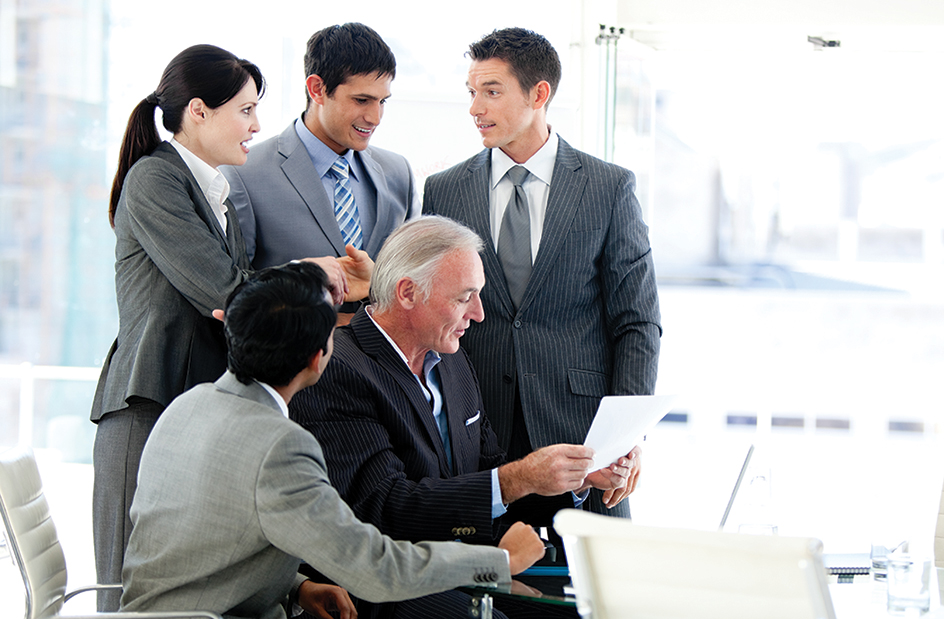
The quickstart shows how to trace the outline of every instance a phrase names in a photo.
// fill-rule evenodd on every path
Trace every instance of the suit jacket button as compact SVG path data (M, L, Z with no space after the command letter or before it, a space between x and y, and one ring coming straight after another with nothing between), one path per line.
M513 378L511 374L504 374L502 378L504 382L509 384L513 382Z
M521 321L519 320L515 320L515 321L513 324L514 328L519 329L521 326Z
M475 527L469 527L468 531L469 531L468 535L475 535L476 531Z

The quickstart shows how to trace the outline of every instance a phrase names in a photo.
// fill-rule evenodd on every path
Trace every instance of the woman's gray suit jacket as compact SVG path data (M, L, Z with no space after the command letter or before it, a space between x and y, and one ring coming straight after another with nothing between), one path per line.
M103 415L126 407L129 396L143 397L166 406L173 398L195 384L216 380L225 369L225 344L222 337L222 323L211 317L212 310L222 308L230 292L244 280L249 265L234 208L227 210L227 231L223 230L192 173L171 144L164 142L150 155L139 160L128 173L115 215L116 251L115 277L119 315L119 333L107 356L93 402L91 419L97 422Z

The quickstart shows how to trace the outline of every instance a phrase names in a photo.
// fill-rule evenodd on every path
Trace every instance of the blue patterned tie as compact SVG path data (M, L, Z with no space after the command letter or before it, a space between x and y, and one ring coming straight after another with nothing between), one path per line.
M353 194L350 187L348 161L341 155L332 165L331 172L336 180L334 199L334 205L335 213L344 243L352 245L361 250L363 238L359 217Z

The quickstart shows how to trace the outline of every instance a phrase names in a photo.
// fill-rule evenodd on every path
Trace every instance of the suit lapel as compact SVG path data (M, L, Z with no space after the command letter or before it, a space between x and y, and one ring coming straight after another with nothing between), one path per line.
M468 182L460 184L458 202L466 211L464 218L484 242L485 248L482 253L483 267L486 274L487 288L491 288L492 293L498 296L501 306L510 318L515 314L513 305L501 265L494 246L490 222L490 193L491 151L488 148L471 160L467 169L468 175Z
M295 131L295 126L293 122L279 137L279 152L286 158L281 167L286 177L296 190L303 201L339 256L345 255L344 244L334 212L333 199L329 200L321 180L314 169L310 156Z
M573 148L560 138L548 200L540 245L524 297L522 301L521 309L526 308L543 285L555 263L561 247L569 232L582 195L585 189L587 178Z
M380 166L370 155L369 149L356 153L376 191L376 220L374 224L374 230L391 230L396 227L393 223L395 216L396 209L391 208L386 204L390 201L388 188L385 176ZM367 244L363 249L371 256L376 256L384 239L382 234L371 234Z
M169 162L177 167L187 175L193 189L192 195L197 213L205 222L210 229L214 231L217 237L229 255L235 257L237 253L224 232L215 213L212 209L197 180L174 146L167 142L162 142L150 156L156 156ZM227 215L228 227L234 223Z
M237 216L233 204L227 199L225 203L227 208L225 215L227 222L226 240L230 254L239 268L248 270L250 266L246 254ZM239 249L242 245L242 250Z
M473 407L471 403L467 406L469 384L463 381L463 377L455 371L455 364L451 363L454 355L444 355L442 360L438 365L441 385L445 403L444 410L448 420L448 429L452 454L454 474L461 475L478 471L480 445L469 440L469 435L465 427L467 419L466 413ZM449 396L448 401L445 394Z
M438 427L433 417L431 405L426 399L416 378L399 355L373 323L362 307L355 315L350 324L353 333L358 344L364 352L383 368L393 379L412 405L414 421L425 431L427 439L436 451L441 472L448 476L452 475L446 460L444 448Z

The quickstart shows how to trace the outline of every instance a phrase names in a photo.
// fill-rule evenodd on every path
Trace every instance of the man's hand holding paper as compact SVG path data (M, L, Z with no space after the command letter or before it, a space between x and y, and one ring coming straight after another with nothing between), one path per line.
M628 454L620 457L608 466L594 471L587 476L583 487L576 491L578 494L590 487L596 488L604 491L603 501L607 508L612 508L634 491L641 473L641 450L640 446L635 446Z
M612 462L608 466L594 470L585 481L585 487L592 487L604 490L603 502L611 509L635 490L641 473L641 450L639 446L645 435L670 409L676 396L606 396L601 402L584 444L594 449L594 468L604 462Z

